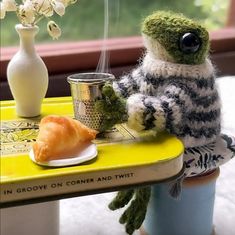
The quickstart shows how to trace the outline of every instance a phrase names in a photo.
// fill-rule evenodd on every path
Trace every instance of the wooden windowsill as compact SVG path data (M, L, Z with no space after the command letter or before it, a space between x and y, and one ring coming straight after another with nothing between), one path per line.
M36 46L36 50L42 58L46 64L50 75L59 74L68 72L95 69L98 63L103 44L103 40L96 40L92 41L72 42L62 43L39 45ZM142 42L141 37L129 37L125 38L120 38L108 39L106 43L106 47L110 55L110 66L116 66L136 63L137 58L141 55L143 46ZM8 47L4 48L1 48L1 60L0 79L5 81L6 77L6 71L7 65L9 61L16 52L18 48L16 47Z
M46 64L50 75L60 74L77 71L75 72L81 71L95 69L98 63L103 44L103 40L97 40L95 41L88 41L76 42L62 43L39 45L35 46L38 52ZM110 67L114 67L132 65L136 64L138 60L142 55L144 50L142 39L139 35L138 37L115 38L107 40L106 47L110 54ZM210 33L211 45L211 54L215 55L228 52L235 52L235 27L228 27ZM8 62L17 51L18 47L3 47L1 50L0 81L6 81L6 70Z

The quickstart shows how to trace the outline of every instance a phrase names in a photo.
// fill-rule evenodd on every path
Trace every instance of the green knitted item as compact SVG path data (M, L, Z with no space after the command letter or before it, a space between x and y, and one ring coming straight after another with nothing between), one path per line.
M183 16L184 15L160 11L152 14L145 19L142 25L142 33L148 40L147 41L151 55L155 55L151 50L162 48L172 60L170 62L182 64L200 64L204 62L208 53L209 47L209 36L206 29L196 22ZM112 210L115 210L128 205L124 212L120 218L120 223L125 224L127 234L132 234L135 230L140 228L145 218L146 212L151 193L151 187L145 187L133 190L120 191L108 207ZM99 100L96 104L97 110L101 111L105 116L103 128L104 130L110 127L116 123L120 123L127 119L126 101L117 95L115 93L110 85L106 85L103 89L104 100ZM170 195L176 198L179 196L183 177L173 182L170 186L169 191ZM148 89L147 83L145 88ZM143 95L146 91L142 91Z
M100 99L95 102L95 110L103 114L103 117L100 129L101 132L110 129L116 124L124 122L127 120L126 100L115 93L111 84L107 83L103 86L102 91L102 99Z
M135 230L139 229L143 222L145 218L147 210L147 207L150 199L151 191L151 187L144 187L142 188L138 188L134 190L120 191L117 195L109 205L109 208L112 210L120 209L126 205L130 202L130 204L121 216L119 221L121 224L125 224L126 232L131 235Z
M133 196L134 194L134 190L131 189L131 190L122 191L118 192L116 196L113 200L109 205L109 209L114 210L121 208L127 205Z
M192 20L187 18L181 14L177 14L172 12L158 11L151 15L146 18L143 22L142 27L142 33L152 38L157 40L171 56L172 56L176 63L187 64L200 64L204 62L208 52L209 48L209 36L207 30L198 23ZM197 34L202 42L201 47L197 52L189 54L182 52L179 48L179 38L183 35L188 32Z

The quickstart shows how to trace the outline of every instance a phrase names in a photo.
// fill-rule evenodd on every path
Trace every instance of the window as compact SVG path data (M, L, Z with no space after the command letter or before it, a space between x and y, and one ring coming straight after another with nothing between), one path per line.
M232 63L235 57L235 0L196 0L192 1L184 0L179 1L171 0L108 0L109 6L109 25L108 38L106 45L110 53L110 64L114 73L119 73L123 70L127 70L136 63L142 52L143 47L140 35L140 23L142 18L156 10L166 9L181 12L188 16L202 21L211 30L212 48L212 52L216 62L219 63L220 71L224 73L235 73ZM106 0L78 0L77 4L67 7L65 15L61 18L56 16L55 20L61 27L62 31L62 35L59 41L52 42L45 29L45 22L41 22L40 31L37 37L38 46L37 47L39 53L46 63L52 80L55 78L65 78L63 74L87 70L94 70L98 62L103 41L102 40L104 33L104 3ZM5 20L1 21L1 64L0 75L1 81L6 81L6 68L8 62L17 49L18 40L14 29L14 25L17 21L10 12Z
M177 1L173 0L110 0L79 0L76 4L67 7L65 15L61 17L55 14L52 18L61 26L63 32L59 42L66 41L77 41L99 39L103 37L104 24L103 20L104 16L104 11L108 8L109 29L108 36L112 38L115 37L123 37L136 35L140 35L140 23L142 18L151 13L154 9L163 10L173 10L177 12L182 12L186 15L192 18L195 18L201 21L210 29L215 29L223 27L226 21L226 14L230 0L196 0L192 1L184 0ZM1 21L1 46L10 46L19 44L14 27L17 21L15 14L9 12L3 21ZM50 43L51 40L47 33L45 27L45 18L39 24L40 32L37 36L37 42ZM108 7L104 4L108 3Z

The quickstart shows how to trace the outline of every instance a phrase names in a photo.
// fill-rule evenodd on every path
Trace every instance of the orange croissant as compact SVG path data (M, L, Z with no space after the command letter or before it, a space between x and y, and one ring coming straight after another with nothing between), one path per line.
M76 155L79 151L83 150L86 145L92 140L95 139L97 132L89 128L80 122L71 118L62 116L52 115L45 117L41 120L39 128L39 133L35 143L33 144L33 148L34 154L36 161L41 162L45 162L49 160L65 158L67 157Z

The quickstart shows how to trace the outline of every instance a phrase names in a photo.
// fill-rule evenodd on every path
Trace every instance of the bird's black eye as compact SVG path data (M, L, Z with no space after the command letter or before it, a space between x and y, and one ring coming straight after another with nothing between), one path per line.
M180 39L179 44L180 50L186 53L191 54L189 53L194 53L198 51L201 45L201 41L199 37L196 34L192 33L185 33Z

